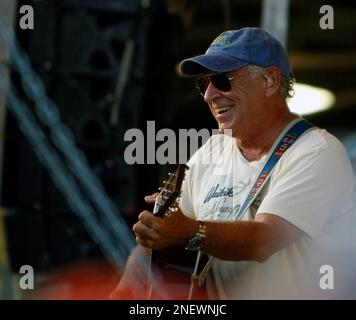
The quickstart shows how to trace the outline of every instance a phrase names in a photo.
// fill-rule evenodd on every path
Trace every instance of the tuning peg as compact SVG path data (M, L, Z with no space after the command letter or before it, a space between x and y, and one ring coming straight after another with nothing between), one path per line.
M158 190L161 191L162 191L163 187L159 187Z
M169 171L168 176L176 176L176 174L170 172Z
M169 207L165 214L165 216L169 217L170 216L176 212L177 212L178 208L176 207Z

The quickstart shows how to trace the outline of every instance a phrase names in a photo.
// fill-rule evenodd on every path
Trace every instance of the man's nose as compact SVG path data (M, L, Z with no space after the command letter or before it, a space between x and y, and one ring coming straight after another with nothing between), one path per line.
M209 84L204 94L204 98L205 102L209 103L210 102L215 99L219 97L221 97L221 91L216 88L212 83L213 82L209 82Z

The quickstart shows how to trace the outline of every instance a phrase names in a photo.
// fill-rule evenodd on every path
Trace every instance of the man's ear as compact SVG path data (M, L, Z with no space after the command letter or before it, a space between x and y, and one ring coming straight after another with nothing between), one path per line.
M274 82L274 80L271 76L267 75L263 76L265 77L267 85L266 87L267 89L273 86Z
M278 91L280 87L281 77L281 73L279 68L277 67L272 66L265 69L265 76L264 74L265 82L265 97L269 97L273 95Z

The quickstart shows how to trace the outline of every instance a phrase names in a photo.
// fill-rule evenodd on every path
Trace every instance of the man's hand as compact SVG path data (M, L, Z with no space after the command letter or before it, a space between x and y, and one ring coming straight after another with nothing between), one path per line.
M134 233L135 231L137 243L148 248L155 249L162 249L173 244L180 244L184 242L198 231L198 222L185 216L178 207L178 211L167 217L162 218L156 216L151 212L146 210L141 212L138 218L139 220L133 227ZM157 198L158 193L145 197L146 202L150 203L154 203L156 196Z

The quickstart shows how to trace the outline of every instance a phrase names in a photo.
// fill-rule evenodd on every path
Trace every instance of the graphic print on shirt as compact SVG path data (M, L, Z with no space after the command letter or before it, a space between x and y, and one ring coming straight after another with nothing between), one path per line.
M206 219L218 220L236 220L237 215L247 192L250 190L251 180L250 176L246 181L239 181L233 185L228 183L228 185L217 183L209 186L207 191L203 199L203 203L201 205L201 209L204 214Z

